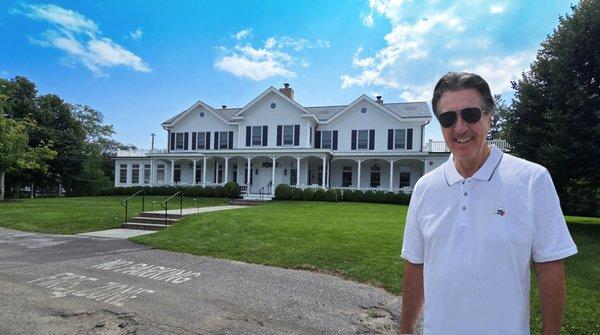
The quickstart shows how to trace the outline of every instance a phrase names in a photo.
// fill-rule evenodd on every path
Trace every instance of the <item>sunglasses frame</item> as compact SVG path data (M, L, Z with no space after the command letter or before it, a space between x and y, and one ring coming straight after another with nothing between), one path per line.
M458 110L450 110L440 114L437 117L440 124L443 128L449 128L455 125L458 120L459 115L465 122L472 124L476 123L480 121L483 114L485 114L485 110L479 107L468 107ZM445 126L441 119L443 114L448 114L453 115L453 122ZM479 114L473 118L469 117L467 113L467 119L462 115L465 110L478 110Z

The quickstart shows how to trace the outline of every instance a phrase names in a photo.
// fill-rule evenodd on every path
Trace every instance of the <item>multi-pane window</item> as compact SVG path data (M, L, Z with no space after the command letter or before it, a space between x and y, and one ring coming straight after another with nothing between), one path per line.
M119 183L123 184L127 183L127 166L126 164L122 164L120 165L119 174Z
M262 131L263 127L261 126L254 126L250 129L252 129L252 137L251 135L252 142L252 146L261 146L262 144Z
M283 128L283 145L293 145L294 141L294 126L292 125L284 125Z
M357 148L360 149L368 149L369 133L369 131L367 130L358 130L357 133Z
M219 149L228 149L228 138L229 140L228 132L226 131L224 132L219 132Z
M138 164L132 164L132 179L131 183L135 184L139 184L139 179L140 165Z
M176 133L175 136L175 149L178 150L183 150L184 148L184 133Z
M290 170L290 185L297 185L297 169L293 169L295 168L291 169Z
M405 149L406 147L406 129L395 129L394 132L394 149Z
M195 183L201 183L202 181L202 167L201 165L197 165L196 168Z
M149 184L150 183L151 165L149 164L145 164L144 167L143 183L145 184Z
M157 164L156 181L159 183L163 183L165 179L165 165L163 164Z
M370 186L375 188L380 186L381 177L380 168L379 166L375 165L371 168L370 181Z
M175 164L174 167L174 176L173 180L175 183L179 183L181 180L181 165L179 164Z
M401 188L410 186L410 172L400 172L400 180L399 187Z
M197 140L196 146L198 150L202 150L206 149L206 132L199 132L197 133L196 142Z
M321 134L321 148L326 149L331 149L332 147L332 131L322 131Z

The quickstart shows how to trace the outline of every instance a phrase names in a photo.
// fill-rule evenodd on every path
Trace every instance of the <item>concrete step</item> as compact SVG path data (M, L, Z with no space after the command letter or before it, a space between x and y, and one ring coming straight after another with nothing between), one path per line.
M249 195L244 195L242 199L245 200L259 200L261 199L261 195L251 194ZM263 194L262 197L262 200L265 201L269 201L273 199L270 194Z
M151 230L156 231L158 231L166 228L169 226L162 224L160 224L142 223L129 222L124 224L121 226L125 229Z
M261 202L260 200L246 199L233 199L230 204L233 205L248 206L252 206L259 205L265 202L266 201Z
M165 215L163 211L162 213L156 212L143 212L139 214L139 217L143 217L160 218L164 218ZM167 217L173 219L179 219L183 217L183 215L177 214L173 214L169 213L168 215L167 213Z
M130 219L130 222L135 223L142 223L161 224L165 224L165 219L163 214L163 217L147 217L137 216ZM177 218L173 218L168 216L166 220L167 224L172 224L176 223L179 219Z

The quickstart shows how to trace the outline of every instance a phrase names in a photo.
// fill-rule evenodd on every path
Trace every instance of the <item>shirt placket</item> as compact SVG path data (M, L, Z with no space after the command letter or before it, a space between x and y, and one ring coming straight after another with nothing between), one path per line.
M469 211L471 210L470 205L471 192L473 184L473 179L467 178L459 183L460 191L460 196L458 212L457 221L457 225L467 225L469 222L468 218L469 216Z

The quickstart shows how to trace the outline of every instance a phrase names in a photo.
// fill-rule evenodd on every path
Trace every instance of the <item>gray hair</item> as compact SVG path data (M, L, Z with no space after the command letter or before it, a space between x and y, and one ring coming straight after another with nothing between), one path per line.
M465 89L476 89L481 94L484 113L493 114L495 105L493 96L492 95L488 83L480 76L474 73L460 72L449 72L440 78L435 87L432 100L432 106L435 117L439 116L438 106L439 101L444 93L448 91L455 91Z

